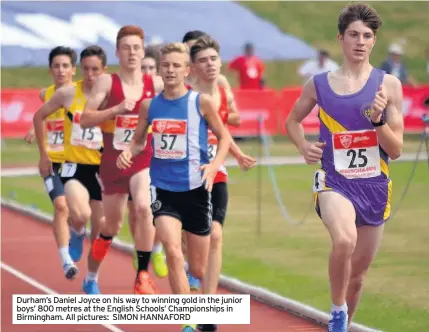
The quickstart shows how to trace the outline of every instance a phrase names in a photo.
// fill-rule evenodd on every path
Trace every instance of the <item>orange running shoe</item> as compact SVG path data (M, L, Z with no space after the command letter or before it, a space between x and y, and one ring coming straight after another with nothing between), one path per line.
M147 295L151 295L158 294L159 292L156 285L153 281L148 271L140 271L137 276L135 283L134 290L134 294Z
M112 241L113 240L106 240L102 238L98 238L93 242L92 249L92 257L97 261L102 261L105 257L111 245Z

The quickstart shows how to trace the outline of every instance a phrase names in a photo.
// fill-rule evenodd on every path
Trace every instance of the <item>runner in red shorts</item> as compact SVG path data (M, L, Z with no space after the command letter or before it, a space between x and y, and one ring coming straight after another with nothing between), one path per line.
M138 267L134 290L135 294L152 294L156 293L156 288L148 273L148 269L153 243L155 230L152 221L152 215L150 207L149 174L149 166L152 155L151 144L147 144L145 150L134 158L132 166L125 170L121 170L116 167L116 160L122 151L127 148L133 137L138 120L138 110L142 101L147 98L152 98L164 87L160 78L148 76L141 73L141 61L144 56L144 32L139 26L123 26L117 34L117 54L120 66L119 72L111 75L101 75L90 95L81 118L81 127L88 128L98 124L103 131L104 149L100 167L100 180L103 191L103 200L106 219L99 237L94 242L92 246L92 253L88 265L88 274L84 282L84 292L88 294L98 294L97 274L101 263L106 255L114 237L119 233L123 220L129 194L133 196L134 214L140 218L136 221L134 239L138 262ZM151 140L150 134L147 140Z

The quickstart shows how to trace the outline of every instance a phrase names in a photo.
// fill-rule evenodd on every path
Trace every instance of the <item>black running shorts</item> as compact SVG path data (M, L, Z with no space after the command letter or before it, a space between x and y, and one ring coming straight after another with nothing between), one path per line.
M151 188L151 205L154 221L156 221L156 218L165 215L173 217L179 220L182 224L182 229L196 235L206 236L211 234L212 214L211 194L202 186L189 191L181 192L174 192L152 187Z

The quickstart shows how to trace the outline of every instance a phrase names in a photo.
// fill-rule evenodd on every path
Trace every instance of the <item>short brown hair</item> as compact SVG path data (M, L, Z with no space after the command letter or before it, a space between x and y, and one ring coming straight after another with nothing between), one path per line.
M120 40L124 37L132 35L135 35L141 38L143 43L144 37L144 33L143 29L138 26L134 25L128 25L124 26L118 31L116 41L116 47L119 48L119 46Z
M212 49L216 50L217 53L220 53L220 46L218 42L214 39L207 35L205 35L201 37L197 39L197 40L191 48L190 53L190 54L192 61L195 61L195 58L198 53L207 49L213 48Z
M382 24L382 21L376 10L369 5L365 4L354 3L345 7L341 13L338 19L338 29L340 34L343 35L345 31L352 22L359 21L363 21L364 24L372 30L375 35Z

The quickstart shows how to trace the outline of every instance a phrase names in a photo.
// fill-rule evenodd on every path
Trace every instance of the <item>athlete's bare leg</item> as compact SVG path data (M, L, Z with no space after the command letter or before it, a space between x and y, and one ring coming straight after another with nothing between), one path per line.
M64 272L67 278L72 279L76 274L78 272L76 267L74 265L69 253L69 247L70 235L68 222L69 214L69 208L68 210L66 199L64 195L55 198L53 202L54 210L54 215L52 228L57 247L60 255L63 266Z
M70 237L69 233L68 224L69 209L68 209L66 200L65 196L58 196L53 202L54 209L53 230L56 243L58 248L64 247L68 247L69 237Z
M100 233L101 225L104 219L103 206L102 201L90 200L90 196L88 190L82 184L80 181L73 179L67 182L64 187L67 202L70 212L70 217L71 231L76 233L77 235L81 235L85 234L85 231L88 221L91 220L91 243L98 235Z
M133 239L134 242L135 240L135 231L137 216L134 209L134 205L132 201L128 201L128 219L129 229Z
M207 269L203 282L203 290L204 294L214 294L216 293L221 271L222 263L222 251L223 231L221 223L214 221L212 223L212 229L210 237L210 245L209 249Z
M360 298L363 282L366 274L376 254L379 247L384 229L384 225L376 227L372 226L362 226L357 229L357 240L356 247L351 259L351 274L346 297L347 302L349 319L348 324L350 325Z
M155 221L156 230L162 243L166 253L167 263L169 271L168 275L169 281L173 294L190 294L190 289L184 266L184 258L181 247L182 237L182 223L174 217L162 215L156 218Z
M101 226L100 237L93 242L91 253L88 258L88 274L87 279L92 279L96 280L99 269L102 262L110 247L112 240L119 232L121 228L127 204L128 194L120 194L104 195L103 193L103 206L105 217L104 221Z
M357 238L357 232L355 222L355 210L351 202L343 196L335 192L323 192L318 194L318 201L322 219L329 232L332 242L332 249L329 260L329 274L331 286L331 297L333 305L338 307L342 307L346 305L346 296L351 270L351 261L352 255L355 249Z
M137 251L151 252L153 245L155 233L155 229L153 225L153 220L150 205L150 191L149 186L150 182L149 177L149 169L147 168L131 176L130 184L130 190L133 198L134 212L138 218L135 222L134 229L134 235L135 247Z
M90 201L88 190L77 180L72 179L65 183L64 188L65 193L68 207L69 207L71 224L74 230L79 234L80 234L84 231L88 221L91 216L91 209L89 203L89 199Z
M189 271L195 278L202 279L206 272L209 251L210 245L210 235L204 236L197 235L187 232L186 231L187 247L188 252L187 255L189 266Z

